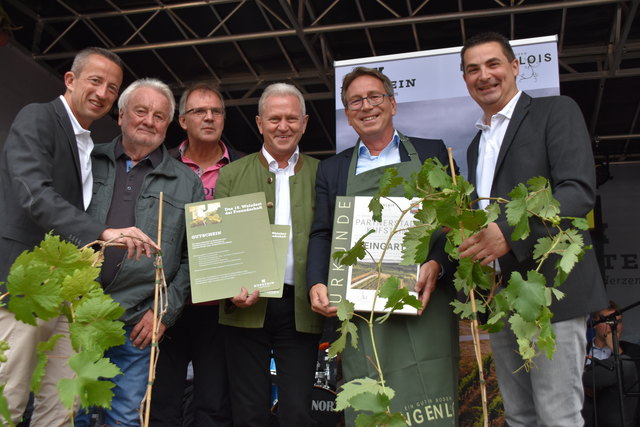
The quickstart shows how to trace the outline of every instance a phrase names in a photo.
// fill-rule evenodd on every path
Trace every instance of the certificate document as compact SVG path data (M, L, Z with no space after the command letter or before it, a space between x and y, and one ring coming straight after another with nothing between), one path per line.
M277 290L283 285L279 274L264 193L261 192L194 203L185 204L185 212L192 297L194 303L209 301L232 297L240 293L242 287L246 288L250 295L254 290L264 291Z
M356 311L371 311L378 282L377 263L386 248L380 279L382 284L390 275L400 279L400 286L407 288L412 295L418 296L414 290L418 275L419 265L401 265L404 232L397 232L388 243L387 241L401 213L400 209L408 209L412 201L402 197L381 198L383 209L381 222L374 221L368 207L371 197L357 197L338 196L336 200L331 252L351 249L356 242L371 229L375 231L364 240L367 255L354 266L343 266L332 257L330 261L328 281L328 291L331 304L335 306L344 298L353 303ZM397 229L407 229L414 225L413 213L407 212ZM378 297L373 311L385 312L386 299ZM417 309L406 305L402 310L397 310L393 313L406 314L417 314Z

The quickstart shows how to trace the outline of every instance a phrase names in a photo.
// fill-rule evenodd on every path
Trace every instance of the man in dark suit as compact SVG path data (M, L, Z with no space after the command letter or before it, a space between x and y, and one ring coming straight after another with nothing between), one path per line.
M468 149L469 181L475 185L479 198L504 197L519 183L524 183L532 177L543 176L550 180L555 198L559 201L562 216L584 217L593 207L595 200L595 170L589 136L579 108L571 99L558 96L533 99L516 88L519 64L506 38L496 33L484 33L468 39L461 52L464 77L469 93L482 109L483 115L476 125L479 131ZM583 396L581 377L586 349L586 315L607 305L606 296L593 251L587 251L583 260L576 266L560 289L566 295L562 300L553 302L551 307L557 349L552 361L540 354L534 361L534 367L528 372L520 368L523 362L517 352L515 336L509 327L490 336L497 374L505 408L507 422L511 426L576 426L584 423L580 414ZM472 257L487 265L497 260L502 273L507 280L513 271L524 273L535 268L532 257L533 248L539 237L546 235L547 231L541 223L531 219L531 236L523 241L511 241L512 230L504 214L485 229L464 241L459 248L461 257ZM553 281L554 260L542 268L549 284ZM584 232L585 244L590 245L589 234ZM482 199L479 207L484 208L488 202Z
M329 304L327 284L336 196L371 196L377 191L381 175L386 167L395 167L401 175L408 179L412 173L419 170L424 160L436 157L442 164L449 165L447 150L442 140L429 140L404 136L393 127L393 117L397 111L392 84L388 77L377 70L358 66L343 78L342 100L349 123L358 134L359 140L355 146L321 162L317 171L315 214L310 236L307 275L310 300L314 311L328 317L335 317L337 309ZM458 322L449 304L453 297L453 285L441 273L443 268L450 274L452 268L444 251L444 238L438 240L428 259L422 264L415 290L419 293L423 309L420 316L393 316L384 324L376 326L379 342L387 344L382 352L382 367L385 372L399 368L400 363L388 340L403 336L400 351L409 354L413 353L409 346L416 342L425 343L428 348L421 349L419 359L408 362L410 366L420 365L422 371L438 372L445 377L441 380L430 379L433 395L414 395L415 403L430 398L443 397L457 403ZM359 377L372 375L367 370L370 364L363 355L348 348L342 354L343 373L346 381ZM411 388L388 380L388 384L396 390L397 396L407 392ZM391 407L394 411L402 409Z
M9 131L0 160L0 282L6 281L10 267L19 254L34 247L51 230L80 247L100 238L106 240L117 238L129 248L129 257L135 253L138 259L145 251L150 257L150 245L154 243L137 228L112 229L92 219L84 212L91 199L93 182L90 155L93 145L88 129L93 122L107 114L117 97L122 80L122 65L117 55L101 48L88 48L77 54L71 68L64 76L66 90L64 95L46 104L30 104L19 112ZM0 339L9 342L8 362L0 364L0 384L7 384L4 390L13 422L19 421L27 403L30 379L36 362L35 349L38 342L47 340L56 333L63 333L65 337L59 340L51 355L41 390L36 399L31 426L54 426L70 424L69 414L59 401L56 386L59 379L74 375L66 362L72 351L68 337L68 325L64 316L40 323L35 327L16 321L14 316L4 308L0 308ZM6 287L0 285L0 296L6 292Z

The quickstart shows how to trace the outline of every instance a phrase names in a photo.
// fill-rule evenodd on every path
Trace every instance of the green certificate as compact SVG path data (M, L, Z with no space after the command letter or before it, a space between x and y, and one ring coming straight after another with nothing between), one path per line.
M191 282L192 299L194 303L223 299L239 295L243 286L250 293L258 289L260 292L276 290L283 285L278 270L264 193L261 192L188 204L185 205L185 212Z

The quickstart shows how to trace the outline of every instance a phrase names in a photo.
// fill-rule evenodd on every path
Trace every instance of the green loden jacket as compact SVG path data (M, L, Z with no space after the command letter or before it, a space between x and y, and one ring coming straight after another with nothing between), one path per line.
M294 253L295 316L296 331L306 333L322 333L323 317L311 311L307 290L306 281L307 252L310 231L315 209L315 182L318 160L301 153L294 173L290 181L293 247ZM216 184L216 199L233 196L264 191L270 220L273 225L275 214L275 175L269 171L267 161L260 151L247 156L222 168ZM247 308L238 308L230 312L220 309L220 323L229 326L252 328L262 328L264 322L267 304L267 298L261 298L254 306Z

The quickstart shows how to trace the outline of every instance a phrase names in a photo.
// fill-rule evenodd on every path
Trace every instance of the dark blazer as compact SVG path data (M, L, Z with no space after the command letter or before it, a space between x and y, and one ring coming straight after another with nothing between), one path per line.
M492 197L505 197L519 183L525 183L532 177L542 176L550 180L554 196L560 202L561 216L584 217L595 205L595 169L589 135L580 110L576 103L568 97L561 96L532 98L523 92L517 103L503 140L498 157L491 192ZM553 322L570 319L596 311L608 305L602 280L593 250L587 250L583 260L577 264L561 288L565 295L563 299L552 304ZM533 249L539 237L548 235L540 221L530 220L531 233L528 239L521 241L509 240L514 227L508 226L504 212L496 222L511 246L511 251L499 259L502 272L508 277L514 271L525 272L535 268L532 258ZM469 181L475 186L480 131L467 149L467 158L469 169ZM549 259L542 270L549 284L553 283L555 259ZM590 235L584 231L585 246L591 244Z
M11 265L20 253L40 243L46 233L53 230L63 238L81 247L99 237L105 227L88 216L84 210L77 143L69 117L61 100L57 98L49 103L28 105L19 112L11 126L0 157L0 250L0 281L5 281Z
M315 213L310 236L307 266L307 284L309 288L318 283L327 283L336 196L346 196L349 167L355 146L346 150L320 162L317 173L316 182L316 194ZM448 154L446 148L442 140L425 139L408 137L415 148L421 162L433 157L438 158L443 165L449 165ZM437 261L442 265L451 265L443 250L444 246L444 238L441 245L437 245L428 257ZM402 144L400 144L400 153L401 161L409 161L409 155Z

